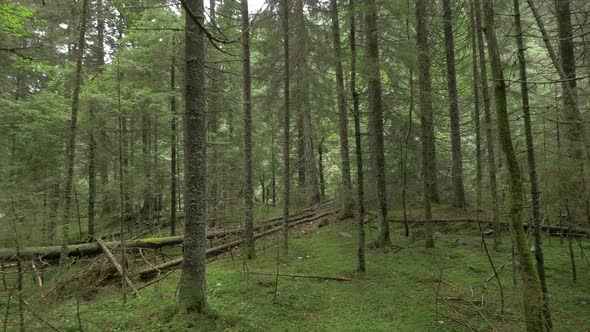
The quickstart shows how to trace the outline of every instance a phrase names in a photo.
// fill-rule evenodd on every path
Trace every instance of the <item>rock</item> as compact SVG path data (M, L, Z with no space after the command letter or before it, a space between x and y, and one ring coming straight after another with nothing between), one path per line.
M314 227L317 228L321 228L329 225L329 223L326 219L322 219L314 223Z
M487 229L483 231L483 235L486 236L488 236L494 234L494 230L492 229Z
M341 232L337 235L339 235L339 237L344 238L352 238L352 235L346 232Z
M438 238L442 238L443 236L443 234L439 232L434 232L433 234L433 238L437 239Z
M456 242L456 244L462 245L466 245L468 244L464 241L460 239L458 239L454 242Z

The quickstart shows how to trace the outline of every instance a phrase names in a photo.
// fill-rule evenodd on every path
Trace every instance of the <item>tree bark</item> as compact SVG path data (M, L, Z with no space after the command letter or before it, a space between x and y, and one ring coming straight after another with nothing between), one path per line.
M288 0L281 0L280 4L281 10L281 21L283 37L284 56L284 75L283 79L284 87L283 131L283 235L282 243L283 251L283 256L288 254L289 223L288 218L289 214L290 192L290 106L289 57L289 4Z
M427 9L427 4L425 0L416 0L416 25L417 35L419 70L419 92L421 116L422 164L423 182L424 212L426 223L426 248L434 248L434 242L431 222L432 216L432 194L431 187L433 182L432 175L432 157L431 153L433 141L431 137L433 123L432 116L432 92L430 71L431 67L428 39L428 30L426 25Z
M253 194L252 171L252 133L251 92L250 57L250 27L248 7L248 0L241 0L242 38L242 54L243 76L243 115L244 137L244 192L245 214L245 225L244 229L245 233L246 255L247 259L252 259L255 254L255 246L253 226Z
M341 159L342 183L342 203L343 207L342 211L341 218L350 218L353 214L354 203L352 197L352 184L350 166L348 131L348 112L346 104L343 69L343 63L342 50L340 36L340 27L338 15L338 9L337 0L330 0L330 9L332 25L332 30L333 44L335 55L336 83L337 100L339 120L340 151Z
M537 272L533 265L523 229L524 205L522 193L523 187L521 172L513 146L507 107L507 96L498 44L496 37L493 4L492 0L484 0L485 27L494 83L494 90L496 113L496 119L501 146L505 156L510 178L510 217L514 246L517 250L523 287L523 294L524 312L527 331L545 331L545 324L543 318L543 298L541 286Z
M443 0L444 27L447 76L448 94L450 103L449 110L449 114L451 126L452 164L453 202L453 206L465 209L466 205L465 191L464 187L463 160L461 144L460 117L459 102L457 88L457 80L455 64L454 38L453 35L453 17L451 7L451 0Z
M350 75L350 89L353 102L354 125L355 135L356 160L357 168L357 194L358 216L358 224L359 238L357 254L357 270L362 273L366 273L365 250L365 228L364 224L365 214L364 187L363 159L362 154L362 145L360 127L360 119L359 96L356 86L356 77L357 73L356 68L357 59L356 44L356 31L355 8L355 4L354 0L349 0L349 11L350 29L349 40L351 56Z
M66 178L64 191L65 199L62 226L62 247L65 260L66 256L65 252L68 242L72 194L72 186L74 179L77 126L77 121L79 109L79 100L82 81L82 70L85 45L85 39L88 11L88 0L82 0L82 14L76 52L76 68L74 82L74 88L72 96L72 102L70 123L69 136L67 148L66 169Z
M319 178L320 192L320 196L321 200L325 199L326 194L325 187L324 167L323 162L323 144L325 136L320 141L318 145L318 162Z
M492 200L492 212L494 223L494 249L497 250L501 243L499 221L499 201L497 187L495 152L495 141L492 121L491 104L489 93L488 84L487 68L485 52L483 32L482 33L483 23L481 13L481 8L479 0L474 0L474 5L478 39L479 60L480 74L480 83L484 105L484 120L486 131L487 154L490 192Z
M385 175L384 140L383 131L382 96L380 76L379 53L377 18L377 6L375 0L368 0L366 11L366 68L368 87L369 108L370 152L373 167L372 171L377 187L378 206L379 210L378 214L380 225L380 231L379 236L375 244L378 247L386 247L391 245L390 233L388 219L387 197Z
M186 213L183 252L184 259L179 287L178 307L182 311L204 313L208 311L206 287L206 275L205 271L206 259L205 251L207 246L206 235L207 202L206 187L206 154L207 150L206 139L206 122L204 84L205 75L205 55L204 32L202 28L204 21L204 9L203 0L182 0L183 6L186 12L185 33L185 91L184 136L185 208Z
M170 234L172 236L176 235L176 223L177 201L177 116L176 112L175 81L175 76L176 58L174 54L172 56L170 70L170 93L171 91L170 101L171 123L170 128L171 160L170 169L171 173L170 182Z
M532 203L532 219L535 248L535 255L537 272L540 280L543 293L544 307L543 313L546 325L550 329L553 327L549 307L548 289L545 274L541 225L542 221L541 212L540 196L538 180L532 127L531 122L527 70L527 66L525 54L525 46L521 22L520 5L519 0L513 0L514 8L516 37L518 52L521 94L523 112L529 171L531 197Z
M482 201L482 186L483 170L481 141L480 96L480 78L478 66L478 54L477 39L478 27L475 22L474 15L474 6L473 1L469 1L470 9L469 15L470 25L470 39L471 45L472 67L473 80L472 85L474 107L473 114L475 134L476 152L476 206L478 213L481 209Z

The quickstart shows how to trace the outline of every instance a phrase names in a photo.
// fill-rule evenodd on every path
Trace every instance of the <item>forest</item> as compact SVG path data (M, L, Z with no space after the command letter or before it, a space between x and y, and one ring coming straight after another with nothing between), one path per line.
M590 331L590 183L590 12L589 0L9 0L0 3L0 331Z

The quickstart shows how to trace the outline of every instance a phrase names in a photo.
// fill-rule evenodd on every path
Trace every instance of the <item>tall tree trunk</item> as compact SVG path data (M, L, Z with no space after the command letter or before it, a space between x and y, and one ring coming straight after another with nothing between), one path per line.
M284 55L284 75L283 79L284 87L283 131L283 239L282 243L283 249L283 255L287 256L288 250L288 241L289 235L288 226L290 191L290 106L289 57L289 4L288 0L281 0L280 4L281 8L281 20L283 37Z
M272 206L275 207L276 205L276 172L275 151L275 124L274 119L273 117L272 124L271 143L271 147L272 151L271 156L272 180Z
M203 313L208 312L206 288L206 220L207 216L206 209L207 204L206 185L206 169L207 159L205 99L204 89L205 69L205 55L204 32L202 28L204 19L204 9L203 0L183 0L182 4L186 12L185 33L185 82L184 143L185 200L185 235L183 247L183 263L179 289L178 305L181 311Z
M478 58L477 54L478 50L477 43L477 39L478 27L475 22L474 15L474 6L473 1L469 1L470 9L469 15L470 25L470 40L471 44L472 66L473 81L472 86L474 107L473 114L476 143L476 200L476 204L478 215L481 208L482 202L482 173L483 164L482 159L481 136L480 104L480 78L478 66Z
M499 201L497 187L495 152L495 141L492 121L491 104L489 93L488 84L487 68L484 43L484 39L482 31L483 24L481 14L481 8L479 0L474 0L475 14L477 28L479 57L480 77L480 83L484 105L484 120L486 131L487 154L490 192L492 200L492 209L494 233L494 247L497 251L501 243L500 233L501 231L499 216Z
M170 169L171 173L170 182L170 232L171 236L176 235L176 223L177 201L177 127L176 99L175 94L175 76L176 58L174 54L172 56L170 70L170 93L171 91L170 101L171 123L170 128L171 160Z
M340 36L340 30L337 0L330 0L330 8L332 24L333 45L335 54L336 84L337 100L339 115L339 128L342 180L342 199L343 209L341 215L342 219L352 217L353 213L354 204L352 196L352 184L350 166L349 150L348 131L348 111L346 105L346 100L344 83L342 50Z
M246 256L249 260L255 256L255 247L253 223L253 194L252 171L252 133L251 96L250 54L250 27L248 7L248 0L241 0L242 38L242 54L243 76L243 115L244 137L244 192L245 214L245 229Z
M494 83L494 89L496 113L496 119L501 146L505 156L510 177L510 215L514 246L517 250L520 267L520 271L523 282L523 299L527 331L544 331L543 310L543 299L541 286L537 272L531 260L529 247L526 242L523 226L524 213L523 190L523 184L521 176L521 172L513 146L507 107L507 99L506 88L495 29L493 6L492 0L484 0L485 27Z
M349 9L350 29L349 40L351 56L350 75L350 87L353 105L355 136L356 159L357 167L357 194L358 216L358 223L359 237L357 259L358 257L358 271L362 273L366 273L365 250L365 229L364 224L365 212L364 189L363 156L362 158L362 145L360 127L360 119L359 96L356 87L356 77L357 73L356 68L357 59L356 44L356 34L355 5L354 0L349 0Z
M516 36L518 51L522 105L523 110L529 172L532 206L533 230L535 246L535 255L537 272L540 280L543 293L544 307L544 319L549 329L552 328L551 314L549 308L548 289L545 275L541 225L542 221L541 212L540 195L536 165L533 135L531 120L529 99L527 70L525 52L525 45L523 37L523 32L521 24L520 4L520 0L513 0L514 5Z
M409 87L409 97L408 118L407 129L403 147L401 152L402 160L401 164L402 170L402 209L404 225L405 236L409 237L409 227L407 221L407 175L408 153L408 148L413 126L414 100L414 68L410 66L408 83ZM410 22L409 18L406 18L406 32L408 43L411 39L410 34ZM407 0L406 4L409 11L411 10L410 1Z
M64 206L62 226L62 261L67 257L67 253L72 195L72 186L74 179L77 126L77 122L79 107L79 101L82 79L82 70L85 45L85 39L88 11L88 0L82 0L82 14L80 23L80 27L77 46L76 63L76 68L74 82L74 88L72 96L72 101L70 125L69 136L67 148L66 169L66 178L64 192L65 197Z
M433 182L432 175L432 157L431 153L433 141L431 137L433 124L432 115L432 95L431 78L430 74L431 64L428 41L428 31L426 23L427 11L427 2L424 0L416 0L416 21L419 67L419 76L421 120L422 160L422 167L424 190L423 189L424 205L424 211L426 223L426 248L434 248L434 242L431 223L432 217L432 211L431 206L432 194L431 187Z
M465 208L466 204L465 191L464 187L463 160L461 144L460 119L460 114L457 87L453 30L453 17L451 7L451 0L443 0L444 24L445 46L445 50L447 69L447 78L449 101L450 99L449 113L451 125L452 165L452 178L454 198L453 205L460 208Z
M311 109L309 99L309 65L307 61L307 54L308 50L307 46L308 38L305 24L304 7L303 0L296 0L294 10L297 30L296 34L297 38L296 71L297 94L295 99L298 112L302 118L303 132L302 140L304 155L305 178L307 199L307 203L311 206L320 202L317 165L315 161L315 156L313 140L313 133L311 115Z
M387 204L387 197L385 175L384 140L383 128L382 97L380 76L379 53L377 18L377 6L375 0L368 0L366 11L366 69L368 85L369 110L370 152L373 167L372 171L377 186L378 206L379 209L378 216L380 224L380 233L378 239L375 244L378 247L386 247L391 245Z
M217 141L219 122L219 113L221 112L220 97L220 85L222 78L222 66L217 61L219 60L217 51L213 49L208 51L209 61L213 62L209 66L207 77L207 93L208 101L207 106L208 108L207 113L208 117L207 125L209 141ZM216 227L220 212L218 208L219 184L219 174L222 167L219 163L219 148L217 144L212 144L209 162L208 204L209 210L209 227ZM216 0L209 0L209 26L214 31L219 30L217 19ZM231 138L234 135L230 135L230 141L233 142Z

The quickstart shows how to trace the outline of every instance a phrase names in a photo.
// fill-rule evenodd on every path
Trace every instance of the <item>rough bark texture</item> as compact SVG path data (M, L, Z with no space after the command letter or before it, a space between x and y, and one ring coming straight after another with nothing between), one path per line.
M479 0L474 0L475 14L477 28L479 57L480 77L480 83L484 106L484 120L486 132L488 170L490 193L492 200L492 212L494 223L494 248L497 249L501 243L499 221L499 201L497 187L495 152L495 141L492 121L491 102L488 86L487 68L483 32L482 33L483 25L481 14L481 8Z
M519 0L513 0L514 6L516 37L518 52L521 94L524 122L527 150L527 155L529 170L530 187L532 204L532 219L535 248L536 267L542 287L544 304L544 318L548 327L552 328L551 316L549 306L548 289L545 274L541 224L542 223L539 184L536 167L535 153L530 111L527 70L525 52L525 47L521 23L520 8Z
M281 0L281 20L283 37L284 55L284 75L283 79L284 87L283 131L283 239L282 243L283 249L283 254L287 255L288 251L289 223L288 219L289 213L290 191L290 110L289 60L289 4L288 0Z
M453 205L460 208L466 208L466 202L463 175L463 160L461 144L460 117L459 102L457 88L457 81L455 63L454 38L453 35L453 17L451 7L451 0L443 0L444 27L445 43L445 50L447 73L448 96L450 104L449 109L449 113L451 126L452 164Z
M378 37L377 22L377 6L375 0L368 0L366 10L366 68L368 87L369 108L370 154L372 161L372 173L377 186L378 210L378 215L380 226L380 234L375 244L379 247L385 247L391 245L390 233L388 220L387 197L385 175L384 142L383 129L382 98L380 74Z
M354 0L349 0L349 9L350 29L349 40L351 56L350 75L350 89L353 102L354 125L355 135L356 160L357 168L357 194L358 216L358 224L359 238L357 256L358 262L357 271L364 273L366 272L365 251L365 229L364 224L365 212L364 189L363 156L362 158L362 145L360 127L360 119L359 96L356 87L356 78L357 74L356 65L357 61L356 42L356 31L355 8L355 4Z
M178 308L184 312L207 312L206 279L205 267L206 263L206 205L207 201L206 190L206 131L205 98L204 92L205 66L204 58L205 54L204 32L198 25L203 26L204 9L203 0L184 0L183 4L187 13L186 18L185 31L185 78L184 147L185 209L186 213L183 252L184 258L179 288Z
M62 246L64 253L68 243L69 229L72 195L72 186L74 179L74 174L77 128L77 122L79 107L79 101L82 79L82 70L85 45L85 35L87 26L88 6L88 0L82 0L82 15L80 23L80 27L77 44L76 63L76 68L74 82L74 88L72 96L72 102L70 124L68 143L67 147L66 170L66 176L64 192L65 198L62 225ZM63 257L64 259L67 255L66 253Z
M332 24L332 30L333 44L335 55L336 83L338 106L341 165L342 177L342 200L343 208L341 218L347 218L352 216L354 205L352 197L352 185L349 152L348 129L348 111L346 105L345 89L344 84L342 48L341 46L339 21L337 0L330 0L330 9Z
M322 200L326 197L325 185L324 167L323 162L323 146L324 138L322 138L319 143L318 146L318 165L319 175L320 195Z
M505 156L510 179L510 206L511 228L514 246L517 251L520 267L520 271L523 284L523 295L524 313L527 331L545 331L545 324L543 318L543 298L541 286L537 272L532 262L529 249L523 229L524 210L523 187L521 172L513 146L508 115L506 88L496 35L492 0L484 0L485 27L494 81L494 90L496 113L496 119L500 143Z
M243 76L243 115L244 137L244 193L245 215L245 222L244 233L246 248L246 256L249 260L255 256L255 246L253 226L253 194L252 171L252 132L251 93L250 56L250 27L248 7L248 0L241 0L242 36L242 54ZM264 194L264 186L263 188L263 196Z
M221 111L221 86L223 65L219 63L218 51L211 47L207 52L208 60L212 62L208 64L207 81L207 120L208 140L214 142L218 140L219 118ZM208 205L209 227L218 227L217 223L220 213L218 204L221 189L221 177L219 173L223 172L223 165L219 165L219 148L217 144L212 144L210 148L208 167ZM209 0L209 28L216 32L219 28L217 20L216 4L216 0ZM233 121L231 128L230 142L233 142Z
M430 248L434 247L434 242L431 223L432 215L431 200L432 202L432 193L431 189L432 183L432 169L431 150L432 138L431 138L433 122L432 117L432 92L430 71L431 67L428 40L428 32L426 24L427 10L427 5L425 0L416 0L416 21L417 39L419 66L419 95L421 115L422 164L423 185L424 185L423 195L424 202L424 213L426 222L426 247Z

